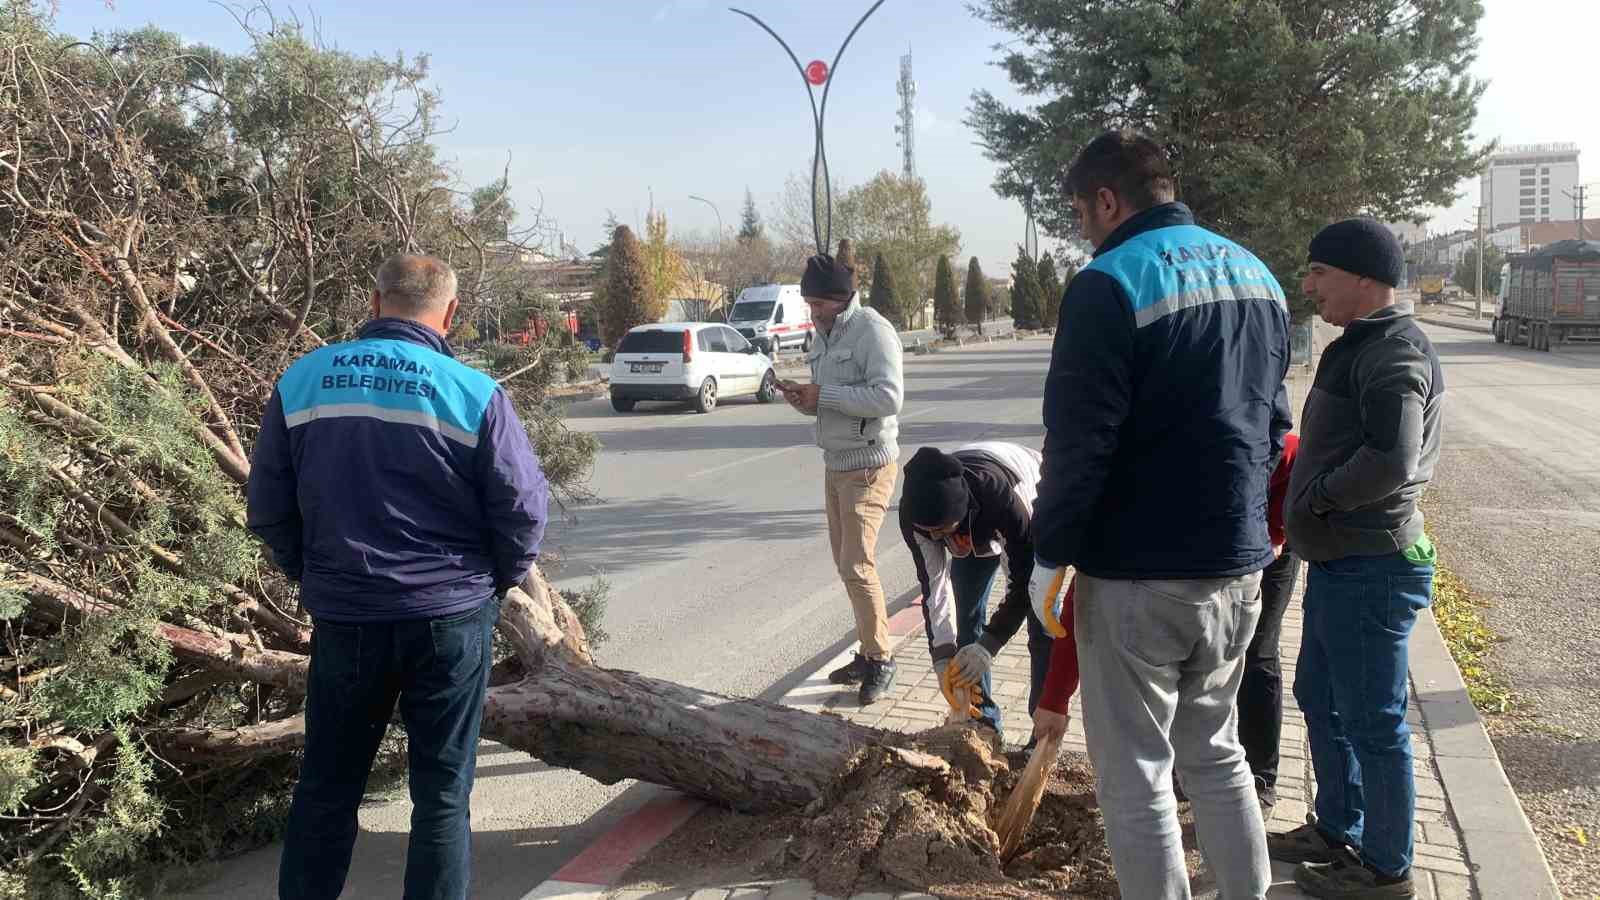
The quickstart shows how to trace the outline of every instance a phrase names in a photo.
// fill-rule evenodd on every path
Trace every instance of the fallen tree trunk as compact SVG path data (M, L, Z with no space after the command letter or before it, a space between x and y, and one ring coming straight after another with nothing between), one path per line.
M516 684L489 690L484 707L483 736L528 753L550 764L573 769L608 784L628 778L652 782L742 810L755 811L803 805L817 798L847 770L856 754L868 745L884 743L884 734L834 716L820 715L750 699L727 697L631 673L556 663Z
M576 770L606 784L636 778L745 811L762 811L801 806L817 799L847 771L864 748L888 743L888 734L833 716L815 714L757 700L725 696L629 672L594 666L578 618L535 571L520 590L509 592L498 627L514 647L525 675L518 681L488 689L483 716L482 736L556 766ZM297 695L305 692L308 656L255 648L242 635L214 635L161 622L154 631L171 645L177 658L233 680L268 684ZM303 714L250 727L230 729L157 729L150 736L176 758L194 765L231 764L294 751L304 745ZM23 584L38 608L52 616L103 614L106 606L46 579L23 574Z
M833 716L819 715L756 700L724 696L628 672L594 666L579 619L535 569L519 591L509 592L499 626L515 648L528 674L521 681L489 690L485 703L483 729L485 737L529 753L550 764L579 771L606 784L633 777L737 808L752 811L803 805L816 799L847 770L863 747L885 742L886 734Z

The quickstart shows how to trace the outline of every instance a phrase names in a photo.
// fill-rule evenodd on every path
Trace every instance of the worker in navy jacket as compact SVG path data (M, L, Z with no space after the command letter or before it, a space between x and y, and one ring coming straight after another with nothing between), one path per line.
M1175 200L1175 178L1161 145L1135 133L1108 132L1086 145L1066 175L1066 184L1095 256L1064 293L1044 393L1045 444L1033 522L1036 561L1029 591L1037 616L1055 638L1064 636L1062 604L1069 566L1075 569L1074 637L1079 655L1084 726L1112 856L1124 897L1186 898L1190 895L1170 773L1176 765L1196 813L1200 840L1224 898L1263 897L1270 880L1263 825L1250 771L1234 727L1234 709L1246 650L1260 613L1260 572L1275 559L1267 524L1268 480L1292 421L1283 384L1290 354L1285 294L1265 265L1245 247L1197 225L1189 209Z
M505 591L521 583L537 557L546 521L547 484L524 428L504 391L489 377L455 360L444 338L457 307L455 275L447 264L429 257L402 254L381 265L372 302L374 317L354 341L321 348L288 368L269 400L254 451L248 488L248 526L268 544L281 571L300 584L302 601L315 621L307 695L305 754L287 825L279 882L281 898L335 898L342 890L357 830L357 812L375 754L397 704L409 741L410 791L414 806L404 892L407 897L465 898L470 878L469 805L484 694L492 661L492 632Z

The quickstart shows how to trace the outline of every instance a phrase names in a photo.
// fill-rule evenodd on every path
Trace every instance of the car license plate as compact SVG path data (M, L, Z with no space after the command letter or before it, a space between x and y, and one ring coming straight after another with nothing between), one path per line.
M634 363L630 364L630 372L636 374L659 374L662 370L664 364L657 362L655 363Z

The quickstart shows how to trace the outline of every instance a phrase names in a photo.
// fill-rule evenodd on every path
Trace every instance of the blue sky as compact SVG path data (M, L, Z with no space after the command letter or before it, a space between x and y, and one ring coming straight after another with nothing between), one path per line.
M766 215L790 173L806 170L811 147L810 113L799 77L776 43L751 23L710 0L540 0L442 3L342 1L291 7L305 20L316 19L327 42L357 53L428 52L446 120L456 126L440 143L470 184L496 178L509 156L518 205L530 208L543 195L544 211L582 248L599 243L608 208L629 224L642 220L652 195L674 228L713 233L716 217L688 194L711 198L731 230L748 186ZM829 156L836 181L851 184L901 164L894 131L899 57L910 46L916 59L919 172L927 182L936 217L961 229L964 255L978 255L990 275L1007 272L1024 228L1021 207L992 193L993 164L985 160L962 121L973 89L986 88L1005 98L1017 98L994 61L993 45L1010 39L972 17L961 0L889 0L865 25L845 54L828 110ZM1477 133L1509 143L1576 141L1583 151L1584 181L1600 179L1600 116L1581 113L1577 98L1594 94L1591 39L1600 27L1600 3L1571 0L1486 0L1482 50L1474 72L1492 82L1480 108ZM62 0L58 26L76 35L153 23L190 39L237 51L245 46L240 31L223 7L200 0ZM741 4L782 34L802 59L831 58L867 0L745 0ZM1433 211L1436 230L1459 228L1473 216L1477 184L1468 182L1453 208Z
M728 229L735 229L747 185L765 215L792 173L808 169L811 147L810 109L800 78L778 44L753 24L710 0L652 0L425 3L345 0L295 8L304 22L315 16L326 42L359 54L427 51L434 85L443 97L443 119L457 126L439 142L469 183L483 183L498 175L509 154L516 199L523 208L538 203L581 248L599 244L608 208L627 224L643 220L652 194L674 228L714 233L717 218L706 205L687 199L696 193L715 202ZM895 133L899 58L909 45L916 59L919 172L928 183L935 218L961 229L965 255L978 255L991 275L1007 272L1025 223L1019 204L996 197L990 187L994 171L961 123L971 92L980 87L1013 97L990 46L1007 38L974 19L959 0L889 0L864 25L842 59L828 110L828 152L836 183L859 183L882 169L901 168ZM97 0L64 0L57 27L74 34L155 24L193 41L243 50L241 32L224 8L199 0L117 0L112 9ZM735 4L760 16L790 44L803 61L832 57L867 2L746 0Z

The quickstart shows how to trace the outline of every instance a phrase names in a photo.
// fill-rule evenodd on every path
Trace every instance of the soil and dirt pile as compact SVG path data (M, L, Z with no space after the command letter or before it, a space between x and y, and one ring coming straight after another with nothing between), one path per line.
M1024 754L1002 755L990 732L965 726L952 726L905 737L896 745L864 748L852 769L827 796L798 812L752 817L721 812L705 816L664 843L632 873L632 880L682 885L689 881L795 877L809 879L821 895L842 896L875 890L917 891L958 898L1003 898L1041 896L1092 898L1119 897L1086 757L1065 753L1055 768L1023 845L1010 861L1001 861L993 824L1027 760Z

